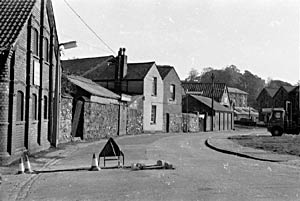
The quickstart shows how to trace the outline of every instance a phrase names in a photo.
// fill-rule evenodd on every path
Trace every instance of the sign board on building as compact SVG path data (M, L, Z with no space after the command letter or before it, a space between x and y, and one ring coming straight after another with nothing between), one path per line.
M33 84L36 85L40 86L40 63L38 61L34 60L33 63L33 69L34 73L33 80Z

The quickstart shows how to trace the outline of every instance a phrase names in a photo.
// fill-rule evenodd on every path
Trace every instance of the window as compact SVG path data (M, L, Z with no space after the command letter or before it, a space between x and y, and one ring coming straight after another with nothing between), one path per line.
M32 97L32 120L37 120L37 95L33 94Z
M43 47L44 48L43 51L44 58L46 62L49 62L49 43L47 38L44 38L44 42Z
M152 105L151 112L151 122L149 123L154 124L156 123L156 105Z
M171 94L170 100L174 101L175 99L175 85L173 84L171 85L170 86L170 96Z
M37 56L39 55L38 52L39 47L38 44L38 31L35 29L33 29L32 32L32 37L33 35L32 40L32 53Z
M155 96L157 95L157 77L153 77L152 84L152 95Z
M23 121L24 104L24 96L23 92L19 91L17 93L17 101L16 116L16 121Z
M47 100L48 102L47 97L48 96L44 96L44 119L48 119L48 105L46 104L48 104Z

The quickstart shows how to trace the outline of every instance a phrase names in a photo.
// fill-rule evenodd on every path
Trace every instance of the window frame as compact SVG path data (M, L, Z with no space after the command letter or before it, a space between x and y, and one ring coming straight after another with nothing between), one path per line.
M157 116L157 106L155 105L151 105L151 113L150 124L156 124Z
M21 91L17 91L17 95L16 108L16 121L24 121L24 93Z
M44 120L47 120L48 118L48 97L46 96L44 96L44 101L43 99L44 107L44 111L43 116Z
M176 90L175 92L176 87L175 84L170 84L170 99L168 100L175 101L176 97ZM172 91L173 89L173 93Z
M33 34L32 41L32 54L36 56L39 56L39 33L37 29L36 28L32 28L32 36Z
M152 82L152 94L150 95L154 96L157 96L157 77L153 77Z
M38 104L37 95L33 93L32 96L32 105L31 103L32 107L31 112L32 112L31 116L31 120L35 121L38 120L37 109L38 111L37 104Z
M43 42L43 57L46 62L49 62L49 42L48 38L44 37Z

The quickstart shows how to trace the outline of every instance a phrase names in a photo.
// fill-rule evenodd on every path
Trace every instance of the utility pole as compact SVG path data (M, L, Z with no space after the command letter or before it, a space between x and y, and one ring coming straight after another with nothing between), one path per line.
M212 101L211 105L212 103L211 112L211 131L213 131L213 127L214 123L213 125L214 113L214 79L215 77L213 73L212 73L211 77L212 83Z

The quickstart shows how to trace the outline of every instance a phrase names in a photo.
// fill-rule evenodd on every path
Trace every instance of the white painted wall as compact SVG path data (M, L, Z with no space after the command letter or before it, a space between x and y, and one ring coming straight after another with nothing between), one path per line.
M144 109L143 120L144 131L162 131L163 129L163 95L164 91L163 82L155 64L154 64L149 71L144 80ZM151 124L151 109L153 104L155 104L157 109L156 112L156 122L155 124ZM157 77L157 94L156 96L152 96L152 83L153 77Z

